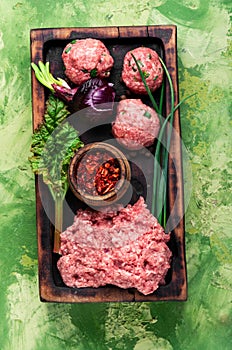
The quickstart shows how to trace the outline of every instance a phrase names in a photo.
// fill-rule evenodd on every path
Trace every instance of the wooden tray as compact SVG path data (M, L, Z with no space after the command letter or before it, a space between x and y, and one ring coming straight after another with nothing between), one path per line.
M88 302L156 301L169 300L186 300L187 296L186 264L185 259L183 187L181 145L180 138L173 136L171 142L169 166L168 194L169 212L174 208L173 220L177 223L171 234L170 247L173 254L172 265L167 277L166 286L161 286L152 294L146 296L133 289L124 290L114 286L108 286L97 288L71 288L64 285L56 267L57 257L53 252L53 234L54 228L52 222L49 218L53 215L54 207L48 190L39 177L35 177L38 251L39 287L41 301L54 302L67 302L71 303ZM90 37L102 40L108 48L117 63L111 78L115 84L118 96L123 94L123 87L120 81L121 66L124 55L129 49L144 45L155 49L163 59L172 78L175 96L175 106L178 102L178 86L176 40L176 26L138 26L136 27L116 27L33 29L30 34L31 44L31 61L37 64L39 60L51 62L51 72L57 76L64 77L63 69L60 56L65 45L71 40ZM32 71L33 130L43 121L47 92L36 79ZM170 114L170 90L166 83L165 100L166 115ZM174 127L178 135L181 136L179 113L177 109L174 120ZM68 200L71 207L73 203L71 194ZM67 221L64 226L71 223ZM43 197L41 201L41 192ZM46 208L43 207L46 202Z

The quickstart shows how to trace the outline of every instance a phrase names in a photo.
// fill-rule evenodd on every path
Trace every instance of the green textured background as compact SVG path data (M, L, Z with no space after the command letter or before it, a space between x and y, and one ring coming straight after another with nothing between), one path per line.
M232 136L230 100L231 66L231 26L230 18L231 2L227 0L179 0L129 1L71 0L51 1L25 0L20 1L0 0L0 138L1 151L0 160L0 350L53 350L66 349L89 350L196 350L223 350L232 349L232 232L231 228L232 206L231 181L232 177ZM34 184L34 179L27 161L32 132L31 119L30 50L29 32L31 28L74 26L149 25L154 24L176 24L178 28L178 52L180 99L195 91L199 94L187 101L181 108L182 135L190 162L185 175L187 191L191 191L191 197L186 216L186 237L188 280L188 302L182 302L90 304L86 305L56 304L40 303L38 295ZM191 172L193 178L192 191L189 185Z

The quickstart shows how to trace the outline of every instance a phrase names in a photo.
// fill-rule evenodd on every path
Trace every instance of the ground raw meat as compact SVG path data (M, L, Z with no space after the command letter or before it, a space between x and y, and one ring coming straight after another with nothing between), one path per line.
M108 77L110 75L110 71L114 63L113 58L104 44L100 40L89 38L86 39L74 40L67 45L64 49L62 54L62 58L65 66L65 73L68 78L75 84L79 85L91 78L97 77L104 78Z
M141 78L135 62L131 54L132 53L135 57L140 67L144 74L145 79L148 86L152 92L159 88L161 86L163 79L163 69L157 53L153 50L149 48L145 47L139 47L129 52L128 51L124 58L122 74L122 78L127 87L133 92L139 94L145 94L147 93Z
M141 99L124 99L118 103L116 119L112 124L112 132L117 141L125 147L132 150L137 150L143 147L147 147L152 145L159 132L160 124L158 116L154 109L142 103Z
M135 288L145 295L152 293L161 285L165 283L165 277L170 266L170 262L172 254L166 243L170 240L170 235L165 233L163 229L155 218L146 207L143 197L140 197L138 201L133 205L129 205L125 208L121 207L116 210L101 212L96 212L92 210L79 210L75 218L73 225L61 234L61 248L60 252L62 256L58 261L57 265L63 280L66 285L79 288L84 287L97 287L112 284L122 288Z

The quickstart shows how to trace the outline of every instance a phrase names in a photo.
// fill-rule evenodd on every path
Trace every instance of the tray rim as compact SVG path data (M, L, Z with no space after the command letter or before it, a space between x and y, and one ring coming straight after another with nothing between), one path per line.
M172 296L164 295L159 296L159 289L152 294L147 296L143 295L137 291L124 290L117 287L113 288L114 295L111 294L112 288L103 287L95 288L83 288L82 291L88 290L88 293L78 293L79 289L74 288L57 286L54 282L52 271L52 251L49 257L45 249L42 234L43 225L44 225L42 204L38 189L38 176L35 176L36 206L36 216L38 256L39 292L41 301L52 302L67 302L71 303L92 302L156 301L183 301L187 300L187 278L185 248L184 213L183 176L181 146L180 141L172 138L171 143L171 158L175 160L178 172L173 170L172 164L169 164L169 188L177 187L180 192L180 196L177 215L181 217L180 221L173 231L178 244L180 261L182 264L182 276L175 275L175 281L170 283L176 282L179 286ZM68 27L46 28L36 28L30 30L31 55L31 62L37 62L43 59L43 53L44 45L51 40L71 40L75 38L84 38L91 37L101 39L115 39L135 37L149 37L158 39L162 42L166 64L168 70L173 82L175 105L179 102L178 91L177 48L177 27L174 25L151 25L149 26L112 26L90 27ZM33 132L43 120L45 102L45 90L37 80L32 72L31 76L32 98ZM178 134L181 135L181 131L179 110L177 109L174 115L174 127ZM175 204L175 194L169 189L169 200L171 207ZM167 115L170 111L170 106L166 98L166 107ZM171 95L167 83L166 97ZM46 277L42 274L42 270L46 264ZM166 286L162 286L163 290L169 286L170 284Z

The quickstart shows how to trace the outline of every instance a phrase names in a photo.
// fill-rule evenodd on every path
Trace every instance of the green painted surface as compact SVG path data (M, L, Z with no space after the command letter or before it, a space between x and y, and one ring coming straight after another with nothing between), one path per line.
M230 20L231 2L227 0L183 0L127 1L73 0L67 1L1 0L0 7L0 143L1 147L0 164L0 327L0 350L49 350L65 349L88 350L151 350L171 349L178 350L228 350L232 348L232 233L231 227L232 207L231 181L232 177L232 136L230 96L231 70L231 35ZM190 165L186 170L186 188L192 171L193 181L191 197L186 216L186 247L188 274L188 301L183 303L169 302L152 303L71 305L67 304L41 304L38 297L34 186L34 179L27 160L29 153L31 130L30 53L29 32L31 28L44 27L121 25L143 25L147 24L176 24L178 28L178 50L180 93L181 98L195 91L199 94L188 101L181 108L182 135L190 160Z

